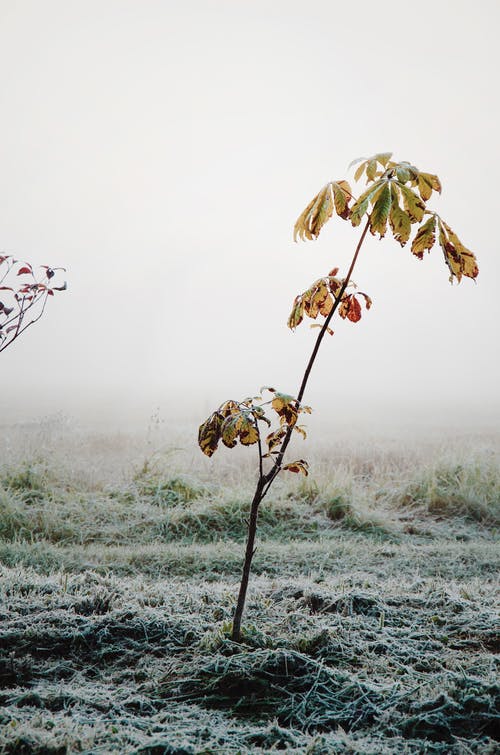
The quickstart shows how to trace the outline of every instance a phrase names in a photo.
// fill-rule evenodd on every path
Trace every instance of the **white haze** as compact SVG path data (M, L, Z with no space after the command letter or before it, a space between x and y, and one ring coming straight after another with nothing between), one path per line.
M0 0L1 113L0 166L1 250L36 264L65 265L69 289L55 298L43 319L1 355L0 422L28 421L59 412L85 422L142 423L157 409L168 422L195 424L227 397L242 398L269 384L294 394L315 336L306 323L293 334L285 326L293 296L336 265L345 272L359 234L340 220L328 224L317 242L293 244L291 231L297 215L326 181L344 177L351 158L386 150L440 176L444 189L435 206L479 258L480 277L452 287L438 247L422 263L392 241L369 239L353 278L375 303L359 324L337 323L335 335L323 345L306 397L321 418L357 427L387 425L493 427L499 419L498 290L500 276L497 193L500 125L498 84L500 7L497 2L338 2L157 0Z

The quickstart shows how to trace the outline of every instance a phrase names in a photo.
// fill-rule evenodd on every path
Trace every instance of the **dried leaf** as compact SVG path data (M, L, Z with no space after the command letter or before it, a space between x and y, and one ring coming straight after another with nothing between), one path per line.
M358 292L357 296L363 296L365 300L365 306L368 311L371 307L373 302L372 301L371 297L367 295L368 294L362 292Z
M221 436L221 429L224 419L222 415L216 411L199 427L198 439L198 443L203 453L210 457L211 457L216 450Z
M322 315L326 300L330 298L328 289L324 279L319 279L303 296L305 313L314 320L321 311ZM329 313L333 305L333 301L328 310Z
M229 400L220 406L219 411L222 417L226 417L239 414L240 410L239 404L233 400Z
M266 438L266 442L268 446L269 452L272 452L276 447L280 445L282 440L285 436L287 432L288 427L280 427L275 431L269 434Z
M242 445L251 445L257 443L259 437L259 433L252 418L247 414L243 415L241 424L239 432L239 439Z
M287 324L290 329L294 330L301 323L303 319L304 305L304 301L302 296L297 296L294 301L291 313L288 319Z
M420 259L423 259L423 254L425 250L430 251L434 245L435 241L436 217L433 213L426 222L421 225L412 243L411 248L412 253Z
M349 295L345 295L342 300L338 310L340 316L344 319L348 319L353 322L358 322L361 318L362 314L361 310L361 306L354 293Z
M318 328L320 329L325 326L318 323L313 323L309 326L311 329ZM327 331L329 335L332 336L334 335L334 331L328 326L326 328L326 333Z
M479 272L475 255L465 247L457 236L447 224L439 218L438 222L439 228L439 242L442 248L445 260L450 270L450 281L452 282L455 276L459 283L463 275L475 279Z
M290 463L288 463L281 468L284 470L289 471L295 473L300 473L307 477L308 473L308 464L306 460L301 459Z
M289 425L291 427L297 422L298 412L296 405L296 400L294 397L287 394L276 392L271 405L274 410L278 415L280 419L280 423Z

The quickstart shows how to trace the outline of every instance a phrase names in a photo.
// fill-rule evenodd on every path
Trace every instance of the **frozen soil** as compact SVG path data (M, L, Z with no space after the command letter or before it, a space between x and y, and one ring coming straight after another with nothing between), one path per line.
M443 478L434 511L416 484L387 487L382 480L365 479L380 515L362 502L361 477L351 477L358 486L329 490L322 485L282 490L266 503L241 644L230 641L231 618L241 565L245 510L245 491L233 494L165 478L158 471L121 487L83 488L32 467L3 472L0 496L0 753L55 755L71 753L140 753L152 755L193 755L197 753L390 753L498 753L500 727L498 669L498 545L496 537L498 478L475 474L482 486L473 489L469 472Z

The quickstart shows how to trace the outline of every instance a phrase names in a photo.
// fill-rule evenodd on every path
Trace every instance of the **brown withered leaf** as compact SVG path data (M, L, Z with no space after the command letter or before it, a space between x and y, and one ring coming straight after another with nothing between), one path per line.
M221 437L221 430L224 418L217 410L199 427L198 439L198 443L203 453L210 458L217 449L219 441Z
M242 418L241 425L239 431L239 439L242 445L251 445L257 443L259 438L259 434L252 417L245 413Z
M284 470L289 471L295 473L300 473L307 477L308 473L308 464L306 460L301 459L293 462L288 463L281 468Z
M424 250L430 251L434 245L436 236L435 237L436 223L436 217L433 213L420 227L412 243L411 248L412 253L420 259L423 259Z
M328 276L318 280L306 291L301 295L296 297L288 321L288 325L292 330L302 322L304 314L308 315L311 319L316 319L319 314L326 318L330 315L334 306L340 295L345 281L334 276L339 270L335 267ZM343 294L339 307L339 313L341 317L349 319L354 322L360 320L361 312L359 302L347 294ZM365 298L366 309L371 307L371 299L364 293L359 294ZM333 331L328 327L328 333L333 336ZM310 327L324 327L319 324ZM351 282L351 287L356 285Z
M266 438L266 442L268 446L269 452L272 452L276 447L280 445L287 432L287 427L280 427L275 431L269 434Z
M298 412L296 405L296 400L294 397L287 394L276 392L275 397L272 401L271 406L278 415L280 419L281 425L286 424L291 427L297 422Z
M365 300L365 305L367 311L371 308L373 302L370 296L363 292L357 292L357 296L363 296Z
M473 279L477 277L479 270L477 265L477 261L474 254L464 246L458 237L446 223L440 218L438 219L439 231L439 240L445 259L450 271L450 283L455 276L460 283L462 276L469 277Z
M318 279L308 291L303 294L304 306L305 313L314 320L320 312L322 315L326 300L330 298L328 289L324 279ZM331 311L333 303L328 310Z
M338 272L338 268L336 268L330 272L327 279L328 281L328 286L331 293L335 300L339 296L344 280L341 280L335 277L337 272Z
M321 304L319 312L322 316L327 317L331 312L335 303L329 293Z
M323 325L325 324L321 325L320 323L313 323L308 326L312 329L320 329L325 326ZM334 332L328 325L326 328L326 333L327 331L330 336L334 336Z
M228 400L222 404L218 411L224 418L233 415L240 414L240 407L237 401L232 400Z
M358 322L361 318L362 315L361 306L359 302L354 294L349 294L343 296L343 297L338 310L339 315L344 319L348 319L353 322Z

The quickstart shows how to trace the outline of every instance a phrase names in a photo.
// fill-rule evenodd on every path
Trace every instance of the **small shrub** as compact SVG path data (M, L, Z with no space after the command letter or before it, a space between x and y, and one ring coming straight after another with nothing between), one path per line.
M306 317L316 321L319 315L325 319L310 326L319 330L295 397L268 386L261 388L261 395L248 397L240 401L226 400L199 427L198 442L203 453L211 458L221 442L227 447L256 445L258 454L258 478L250 509L247 541L240 585L233 621L233 641L239 641L253 555L260 504L282 470L308 476L308 462L302 458L284 464L289 442L297 431L305 439L307 431L298 421L313 410L302 402L308 381L324 336L335 334L329 324L336 312L342 319L355 323L362 318L363 305L367 311L373 304L368 294L356 289L351 277L368 232L382 239L389 230L400 246L405 246L415 230L410 247L413 254L421 260L438 242L450 273L450 282L460 282L463 276L475 279L479 273L475 255L464 246L456 234L438 214L426 205L434 192L441 193L441 183L436 175L421 171L408 161L394 162L391 153L386 152L355 161L350 165L359 164L354 173L355 182L365 178L367 186L356 199L349 183L343 179L328 182L309 203L300 215L294 226L294 240L316 240L324 226L334 215L356 227L364 224L345 277L338 277L339 268L335 267L294 299L287 325L293 332Z

